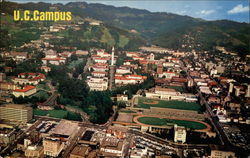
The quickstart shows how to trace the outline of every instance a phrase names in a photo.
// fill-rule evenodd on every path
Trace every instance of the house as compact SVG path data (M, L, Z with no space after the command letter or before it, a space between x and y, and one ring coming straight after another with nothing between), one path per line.
M66 60L66 58L59 57L55 58L49 58L45 57L47 58L42 58L42 61L44 65L46 65L50 64L55 65L65 64Z
M13 90L12 94L16 97L18 97L22 96L23 97L32 95L36 93L37 91L35 86L28 85L23 88L19 89L17 89Z
M165 71L160 74L158 74L159 77L164 78L171 79L171 78L176 76L176 73L175 72Z
M116 69L116 73L125 74L131 73L130 69L126 67L120 67Z
M47 66L41 66L41 70L45 72L46 72L46 73L51 71L51 68Z
M110 58L104 57L95 57L97 58L93 58L94 62L99 63L109 63L107 62L111 59Z
M41 59L43 63L43 65L46 65L51 64L56 65L65 64L66 60L67 59L63 57L59 57L54 50L50 49L51 50L47 50L43 53L45 53L45 58L43 58Z
M107 72L99 71L101 72L95 71L94 70L91 74L93 75L91 76L98 77L104 77L108 75L108 73Z
M126 52L126 56L129 57L139 57L141 55L137 52Z
M28 59L28 53L26 52L20 52L12 51L9 53L9 57L12 57L12 59L18 62L21 62L27 59Z
M88 51L84 50L78 50L74 53L78 56L85 55L88 55Z
M116 101L121 101L125 102L128 101L128 96L123 94L117 94L116 99L118 100Z

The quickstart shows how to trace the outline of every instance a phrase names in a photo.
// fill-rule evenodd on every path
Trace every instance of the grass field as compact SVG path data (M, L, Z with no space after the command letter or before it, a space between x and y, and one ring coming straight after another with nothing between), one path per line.
M39 98L41 98L45 100L49 98L49 94L46 92L41 90L39 91L32 96L35 96Z
M34 109L33 111L34 115L45 116L53 117L58 118L65 118L67 115L68 111L62 110L46 110Z
M138 105L135 107L141 108L145 108L149 109L150 107L154 107L169 108L176 109L185 110L200 111L201 106L197 103L186 102L182 101L171 100L169 101L163 100L159 100L144 98L140 97L138 101ZM152 102L154 101L158 101L158 104L144 104L144 102Z
M129 110L122 110L119 112L126 113L137 113L135 111Z
M183 126L187 128L196 129L205 129L206 127L206 125L202 124L202 123L190 121L182 120L177 120L161 118L149 117L140 117L138 120L139 122L150 125L158 125L156 126L170 125L177 124L179 126Z
M42 83L41 85L41 83L37 85L37 88L42 89L49 91L51 90L48 85L44 83L45 84Z

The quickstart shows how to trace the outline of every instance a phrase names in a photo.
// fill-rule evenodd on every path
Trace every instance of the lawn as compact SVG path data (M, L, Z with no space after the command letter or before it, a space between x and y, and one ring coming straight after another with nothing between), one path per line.
M150 125L155 125L159 126L168 125L172 125L177 124L179 126L183 126L187 128L196 129L205 129L206 127L206 125L202 124L202 123L190 121L182 120L167 119L163 118L147 117L142 117L138 119L139 122Z
M33 96L44 99L45 100L49 98L49 96L47 92L41 90L39 91L33 95L31 96Z
M51 90L48 85L44 83L41 83L37 85L38 90L39 89L43 89L49 91Z
M47 116L56 118L65 119L78 121L82 121L80 114L74 113L75 112L71 112L64 110L47 110L33 109L33 111L34 115L43 116Z
M68 111L62 110L46 110L34 109L33 111L34 115L45 116L53 117L58 118L65 118L67 115Z
M119 112L126 113L137 113L135 111L129 110L122 110Z
M188 102L173 100L168 100L170 101L164 100L159 100L144 98L140 97L138 101L138 105L135 107L141 108L145 108L149 109L151 107L155 107L168 108L184 110L199 111L200 111L201 106L198 103ZM144 102L152 102L154 101L158 101L158 104L144 104Z

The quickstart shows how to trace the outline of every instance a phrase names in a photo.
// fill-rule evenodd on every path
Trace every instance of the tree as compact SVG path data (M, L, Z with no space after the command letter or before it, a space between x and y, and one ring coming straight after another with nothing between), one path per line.
M73 61L78 60L78 58L76 54L72 54L70 58L72 62Z

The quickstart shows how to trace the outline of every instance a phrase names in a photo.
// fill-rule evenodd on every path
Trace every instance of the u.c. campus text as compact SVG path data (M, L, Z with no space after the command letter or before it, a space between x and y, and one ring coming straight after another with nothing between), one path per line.
M35 11L27 10L22 11L20 10L14 10L14 14L13 17L14 21L55 21L53 22L60 21L68 21L72 20L72 13L68 11L69 12L65 12L55 11L56 12L48 11L43 11L33 10Z

